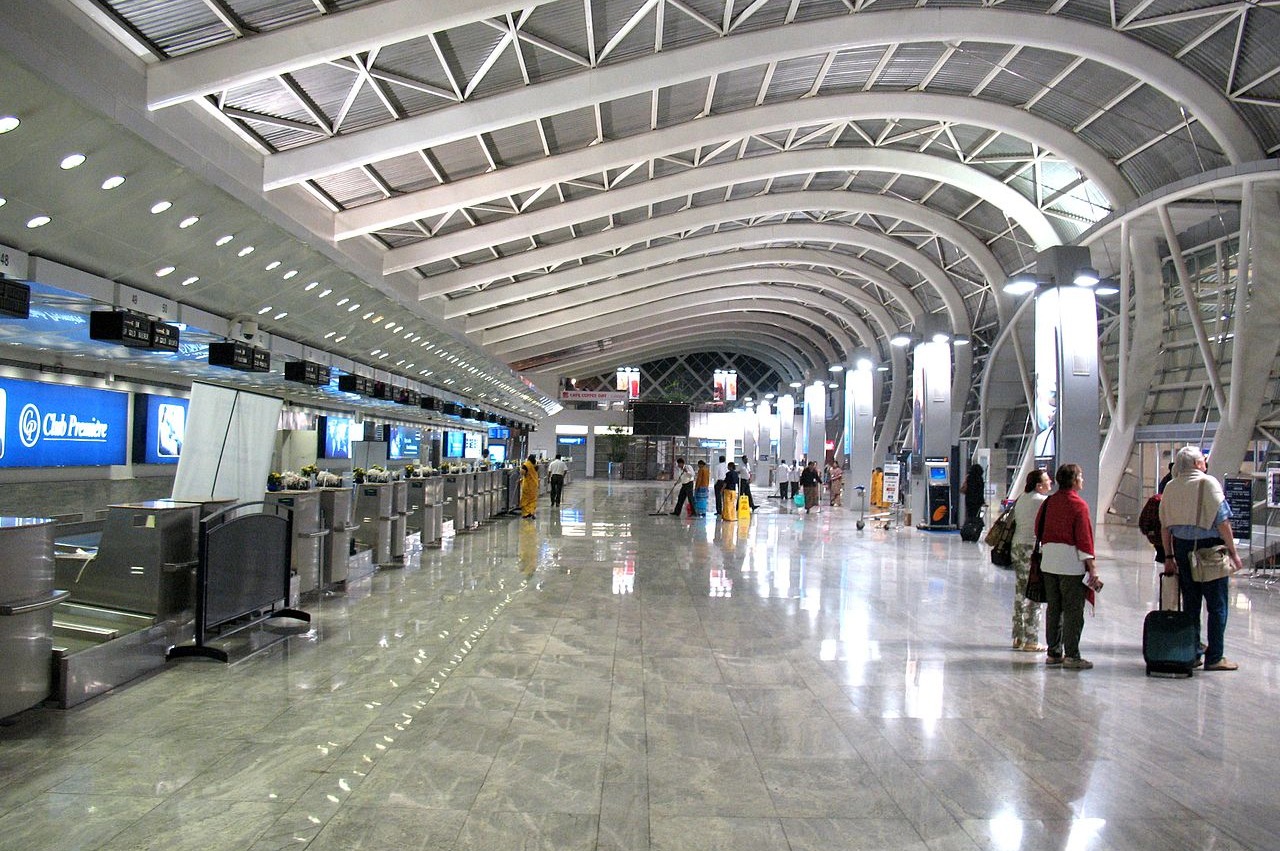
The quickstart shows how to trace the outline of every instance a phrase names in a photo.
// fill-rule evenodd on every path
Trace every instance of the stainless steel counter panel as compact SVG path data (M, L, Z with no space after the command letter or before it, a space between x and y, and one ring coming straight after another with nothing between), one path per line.
M70 588L72 601L112 609L148 614L163 618L174 616L194 605L193 591L201 504L163 500L110 505L96 555L79 565Z
M321 586L327 588L345 581L347 577L352 533L360 527L352 521L353 492L350 488L323 488L319 490L324 522L330 533L322 542Z
M0 680L0 718L7 717L42 702L52 691L52 626L54 605L66 596L54 590L54 523L51 519L2 517L0 521L0 655L7 673Z
M401 480L390 482L392 493L392 514L389 544L390 556L392 561L402 561L406 556L407 519L409 511L408 506L408 482Z
M392 490L391 483L363 483L355 486L355 521L360 525L355 534L357 540L373 549L375 564L387 564L391 562Z
M264 500L269 503L275 503L292 508L291 568L299 577L299 592L305 594L318 588L320 584L320 571L322 542L330 534L321 521L321 496L319 490L285 490L265 493Z

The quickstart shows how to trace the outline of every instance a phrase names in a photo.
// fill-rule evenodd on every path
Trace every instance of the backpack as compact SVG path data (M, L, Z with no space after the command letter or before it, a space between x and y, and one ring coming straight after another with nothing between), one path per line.
M1138 528L1152 545L1158 548L1162 548L1162 540L1161 536L1162 528L1159 516L1159 510L1162 498L1161 493L1156 493L1148 499L1141 510L1138 520Z
M991 547L991 560L994 565L1004 567L1012 566L1012 542L1016 525L1013 513L1015 509L1011 506L1002 512L992 525L985 538L985 542Z

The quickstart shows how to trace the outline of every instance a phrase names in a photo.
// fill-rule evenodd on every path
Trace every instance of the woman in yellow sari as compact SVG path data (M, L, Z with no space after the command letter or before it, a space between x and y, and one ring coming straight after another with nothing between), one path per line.
M536 461L536 456L531 454L521 466L520 509L524 519L534 519L539 490L539 476Z

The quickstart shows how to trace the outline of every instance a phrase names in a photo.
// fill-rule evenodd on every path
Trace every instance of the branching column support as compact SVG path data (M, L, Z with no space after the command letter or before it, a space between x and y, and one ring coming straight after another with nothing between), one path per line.
M1246 182L1243 186L1236 299L1233 320L1234 332L1229 394L1226 408L1221 410L1220 423L1214 440L1209 469L1211 475L1219 476L1237 473L1243 461L1265 398L1265 389L1280 346L1280 232L1275 223L1280 221L1280 192L1275 183L1255 184Z
M898 427L903 418L907 387L910 380L910 374L907 368L906 355L903 349L898 347L891 347L891 367L893 379L889 402L884 419L880 427L880 434L873 451L874 467L882 464L896 439Z
M1163 330L1163 286L1155 226L1126 222L1121 225L1120 313L1120 341L1118 351L1116 398L1111 408L1111 422L1102 446L1099 463L1097 516L1102 517L1109 509L1119 487L1132 450L1135 431L1143 416L1148 395L1159 365ZM1168 224L1168 216L1161 207L1161 222Z

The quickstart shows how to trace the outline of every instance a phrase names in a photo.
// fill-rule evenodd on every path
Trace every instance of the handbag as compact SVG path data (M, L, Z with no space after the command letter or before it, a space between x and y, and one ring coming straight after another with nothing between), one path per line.
M1208 547L1198 547L1193 550L1191 562L1191 572L1193 581L1200 583L1209 582L1224 578L1232 572L1232 567L1225 544Z
M1000 514L985 537L985 541L991 548L990 559L993 565L1001 567L1008 567L1012 565L1012 543L1016 525L1013 513L1015 509L1011 506Z
M1191 555L1191 572L1193 581L1200 583L1215 581L1229 575L1232 571L1232 567L1225 544L1221 544L1202 548L1198 542ZM1199 504L1197 510L1196 527L1203 528L1201 521L1203 513L1203 494L1204 484L1202 480L1197 493Z
M1023 598L1035 603L1047 603L1047 597L1044 576L1041 568L1042 556L1042 542L1044 507L1042 506L1036 523L1036 538L1033 550L1030 555L1027 580Z

